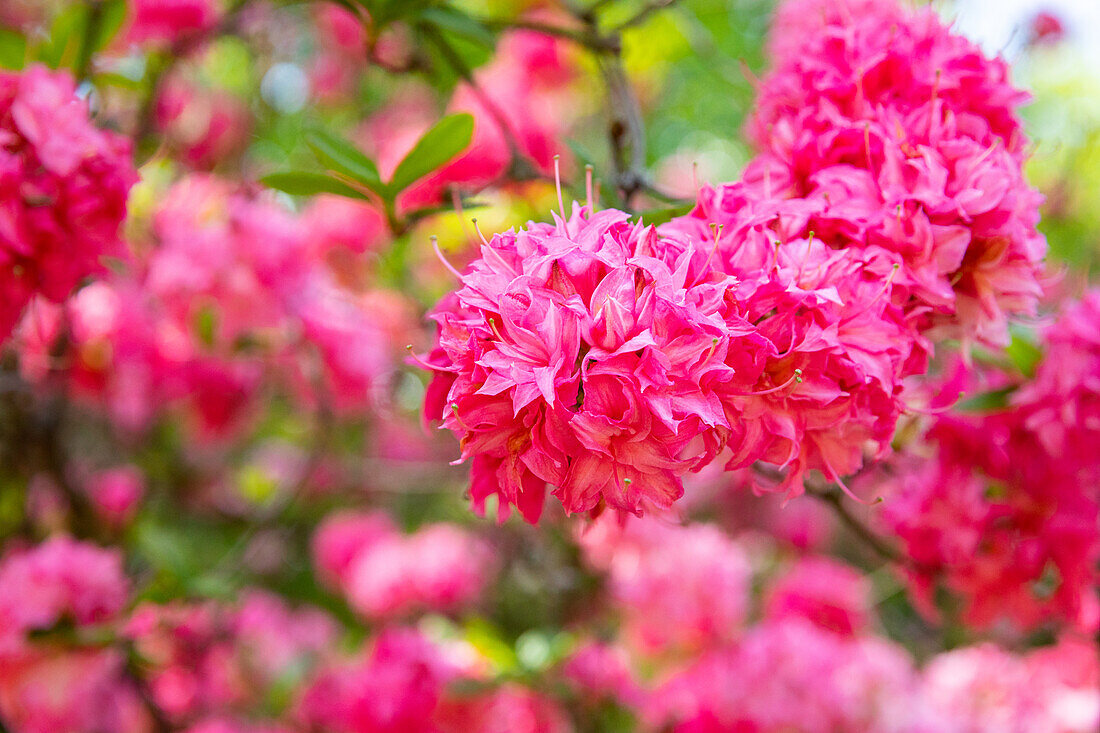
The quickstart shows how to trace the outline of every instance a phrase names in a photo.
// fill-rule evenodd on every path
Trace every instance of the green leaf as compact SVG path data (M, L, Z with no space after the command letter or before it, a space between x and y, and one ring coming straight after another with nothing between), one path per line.
M694 207L694 202L687 202L680 205L648 210L640 213L640 219L644 224L652 226L658 226L668 222L673 218L685 215L691 211Z
M1043 352L1030 336L1014 329L1012 335L1012 339L1006 350L1006 354L1020 373L1028 377L1033 376L1037 367L1043 356Z
M423 11L420 16L422 20L454 34L471 40L491 48L495 45L495 39L492 33L480 22L459 10L449 7L432 7Z
M358 0L359 4L363 5L368 11L375 25L381 27L396 21L411 17L421 10L432 5L435 0Z
M26 58L26 39L19 33L13 30L5 28L0 28L0 68L19 70L24 66Z
M99 18L96 35L92 42L92 51L98 51L107 46L120 30L126 18L127 12L127 0L106 0L102 5Z
M962 412L987 412L1005 409L1008 405L1008 399L1017 387L1010 386L1004 388L979 394L956 404L955 409Z
M321 129L314 129L306 132L306 143L323 164L358 181L373 191L381 191L383 187L376 164L361 151L350 142L338 136Z
M451 160L468 147L473 137L474 121L470 114L463 113L445 117L433 126L418 142L398 165L391 180L388 185L394 195Z
M330 176L324 174L304 171L290 171L270 174L260 179L260 182L269 187L295 196L309 196L324 193L330 193L350 198L368 200L367 196L348 185Z
M54 19L48 39L37 51L37 58L46 65L54 69L73 64L79 56L84 31L88 18L88 8L81 2L69 6Z

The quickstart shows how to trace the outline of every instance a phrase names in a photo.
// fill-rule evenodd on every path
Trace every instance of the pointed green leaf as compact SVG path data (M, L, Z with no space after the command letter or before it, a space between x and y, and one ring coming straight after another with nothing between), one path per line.
M366 200L367 196L348 185L330 176L319 173L300 171L290 171L270 174L262 178L260 182L269 187L295 196L309 196L321 193L329 193L351 198Z
M1006 354L1020 373L1028 377L1033 376L1036 368L1043 357L1043 352L1035 342L1027 335L1019 331L1014 330L1010 344L1006 349Z
M1012 386L979 394L973 397L959 402L955 405L955 409L962 412L987 412L1005 409L1008 405L1009 398L1015 391L1015 387Z
M332 169L350 177L372 190L381 190L383 186L375 163L350 142L336 135L320 129L314 129L306 132L306 143L322 163Z
M105 0L102 5L94 39L92 47L93 51L99 51L108 45L122 27L127 15L127 5L126 0Z
M472 115L463 113L445 117L428 131L398 165L391 180L388 185L394 195L403 190L416 181L446 164L469 146L473 136L474 122Z
M13 30L5 28L0 28L0 68L17 70L23 68L26 58L26 39L19 33Z
M495 39L492 33L480 22L459 10L445 6L428 8L421 13L420 18L440 28L491 48L495 45Z

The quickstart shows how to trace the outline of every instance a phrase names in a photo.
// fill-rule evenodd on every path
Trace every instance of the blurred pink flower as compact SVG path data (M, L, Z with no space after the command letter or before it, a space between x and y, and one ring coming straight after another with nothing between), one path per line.
M0 341L6 339L27 302L38 292L54 302L62 301L86 276L101 271L101 256L122 254L118 231L125 215L128 192L137 177L130 161L130 142L122 136L95 128L89 119L88 102L76 96L74 79L65 71L52 71L34 64L20 73L0 72Z

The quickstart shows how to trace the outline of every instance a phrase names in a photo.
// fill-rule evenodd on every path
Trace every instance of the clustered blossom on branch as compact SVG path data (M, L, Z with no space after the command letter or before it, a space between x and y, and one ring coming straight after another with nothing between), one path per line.
M1052 645L1015 655L987 642L939 653L918 667L906 649L878 634L867 581L830 558L782 553L759 538L733 537L714 525L674 526L653 518L632 520L625 529L607 514L581 539L586 561L605 569L616 601L599 609L598 624L624 631L597 641L581 637L529 687L530 677L500 678L500 652L453 635L440 617L419 627L380 618L365 641L350 645L334 619L316 607L294 607L266 591L248 590L235 600L134 601L118 553L61 537L35 548L11 551L0 562L0 578L19 604L0 608L0 715L20 733L109 730L142 733L153 730L152 704L162 728L233 733L378 733L392 731L565 733L578 729L561 702L575 698L582 721L609 704L631 712L643 733L740 731L820 733L983 733L1008 729L1086 733L1100 721L1100 670L1089 638L1067 631ZM362 516L345 518L339 531L320 532L336 573L354 556L354 543L391 528ZM727 557L744 558L716 586L717 603L706 603L705 582ZM677 624L684 609L694 614L687 628ZM677 638L652 635L662 626ZM273 712L244 714L270 705ZM669 571L679 561L685 572Z
M903 459L883 514L886 524L902 541L907 555L913 559L910 572L915 597L934 616L933 597L937 581L962 598L964 618L971 626L986 627L1004 619L1029 629L1058 617L1088 630L1100 626L1100 608L1095 591L1100 560L1100 462L1095 447L1100 431L1100 294L1093 289L1080 303L1070 305L1043 335L1044 354L1032 379L1025 381L1002 374L963 373L975 384L982 378L1001 389L1014 390L1005 407L975 414L940 415L926 435L937 452L932 459Z
M128 140L96 127L72 77L34 65L0 79L0 452L19 464L0 475L0 606L0 729L21 733L534 733L629 729L641 733L1094 733L1100 723L1100 601L1100 291L1091 292L1042 329L1032 365L1010 360L1008 320L1036 310L1045 242L1035 227L1041 198L1022 177L1029 146L1015 112L1027 97L1009 83L1007 70L926 10L912 11L891 0L784 0L747 135L759 151L739 181L699 189L693 210L654 228L619 210L562 202L552 219L485 238L463 272L417 248L421 215L434 227L460 223L431 213L476 190L510 208L570 160L567 131L585 114L583 46L612 78L621 60L620 29L603 36L604 16L542 7L504 31L452 4L378 3L320 1L307 8L223 0L128 0L119 42L72 65L91 81L103 125L127 123L118 109L132 61L142 57L148 95L132 110L137 148L159 145L136 190ZM254 72L300 65L309 104L345 123L369 116L353 134L369 160L310 135L324 174L290 173L299 183L367 198L275 196L228 176L268 165L298 129L267 89L250 105L237 83L220 89L210 68L246 50ZM874 516L892 561L874 573L829 556L848 504L792 503L814 472L840 485L851 475L887 499ZM567 526L461 526L451 479L409 412L422 396L425 416L458 435L474 510L539 522L549 489L565 511L589 516ZM327 169L377 169L387 181L443 110L475 118L470 146L404 187ZM426 393L395 365L416 333L417 296L449 290L433 311L435 347L413 360L433 374ZM994 400L900 422L915 397L938 389L935 409L962 389ZM0 16L43 28L50 13L25 2ZM497 43L490 61L464 64L481 35ZM366 89L373 73L401 78L386 94ZM927 626L900 597L897 569ZM90 38L94 10L74 7Z
M333 515L322 524L314 538L315 561L321 574L347 596L349 604L368 619L381 620L403 617L427 609L442 611L457 610L476 601L493 573L496 562L492 548L485 542L453 525L437 524L422 527L412 535L403 535L385 513Z
M1001 345L1007 343L1006 316L1033 312L1040 292L1037 277L1047 243L1036 230L1042 196L1025 182L1022 170L1028 143L1015 111L1028 97L1010 83L1004 60L987 58L971 41L951 32L930 8L910 12L899 4L861 0L784 2L777 14L769 49L777 66L760 82L757 108L748 125L749 136L764 152L745 175L760 179L773 195L798 197L814 204L807 228L837 248L880 248L900 258L902 267L894 281L894 300L938 336Z
M262 196L253 195L215 177L194 174L171 186L152 218L149 241L135 241L131 267L84 288L62 306L38 302L21 325L18 340L23 372L34 383L46 382L51 370L51 350L66 328L77 361L65 372L77 395L103 405L118 426L130 431L146 429L165 407L183 406L194 435L209 437L230 435L246 426L276 366L283 385L306 404L323 401L331 408L346 410L371 405L399 350L386 328L397 328L405 317L400 308L388 308L385 291L346 286L325 259L327 245L310 237L308 216L295 216ZM398 316L387 325L370 314L389 309Z
M76 83L66 71L52 71L36 64L22 73L0 72L0 342L7 338L27 303L38 293L56 303L65 299L87 276L102 271L102 256L123 254L118 232L126 213L127 194L137 177L130 161L130 142L126 137L96 128L89 119L89 103L76 95Z
M529 521L537 521L547 483L568 512L595 512L606 506L633 513L670 506L682 493L682 478L727 450L727 468L739 469L762 460L786 470L781 486L791 495L802 493L804 473L815 469L834 481L887 454L903 405L903 380L924 373L934 340L954 335L964 343L1004 341L1007 315L1033 311L1045 242L1036 229L1039 196L1021 176L1025 141L1014 112L1025 96L1008 84L1003 62L989 60L927 12L913 14L883 2L829 4L798 2L784 7L772 42L780 64L764 79L750 132L763 151L739 182L701 190L696 210L651 232L614 211L575 209L572 216L493 237L433 316L440 326L439 345L426 360L436 375L424 412L460 436L463 460L471 460L474 506L497 493L503 517L514 504Z

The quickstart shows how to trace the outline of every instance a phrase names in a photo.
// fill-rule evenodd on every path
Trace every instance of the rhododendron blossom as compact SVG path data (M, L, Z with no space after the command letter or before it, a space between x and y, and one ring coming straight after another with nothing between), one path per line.
M19 648L29 632L47 630L66 619L82 626L114 621L127 601L130 585L122 569L122 555L118 552L59 536L30 549L10 552L0 562L0 587L5 588L0 598L0 654Z
M491 547L453 525L441 523L422 527L409 536L399 532L385 515L336 516L321 526L314 540L314 549L318 567L346 593L353 608L372 619L399 617L424 608L443 611L459 608L475 601L491 576L495 564Z
M983 0L929 6L909 0L499 0L472 2L377 0L0 0L0 733L1096 733L1100 728L1100 332L1099 106L1082 102L1096 81L1081 49L1090 27L1074 14L974 12Z
M49 70L36 64L22 73L0 72L0 341L6 339L24 307L38 292L53 301L62 301L86 276L101 270L101 256L120 255L119 229L125 213L128 192L136 177L130 162L130 143L125 137L95 128L89 119L88 102L77 97L73 79L66 72Z
M739 400L753 394L767 356L777 349L735 309L737 281L707 268L708 252L691 244L661 236L614 209L593 213L578 205L570 218L494 236L462 279L462 288L442 301L431 317L440 325L439 345L427 359L436 374L424 410L460 436L464 459L472 459L472 497L477 508L496 493L502 518L514 504L528 521L538 520L547 483L569 512L589 512L605 506L632 513L669 505L682 494L681 475L707 465L738 425ZM796 383L794 371L777 376L779 391Z
M1099 430L1100 346L1095 323L1100 316L1100 299L1093 290L1079 303L1072 306L1044 333L1046 350L1033 379L1018 387L1005 375L997 380L1015 390L1005 408L975 415L948 415L938 418L927 434L938 447L937 457L926 463L905 462L883 516L915 562L909 573L926 609L931 608L931 593L937 579L963 597L967 621L983 627L1005 617L1028 628L1055 614L1089 629L1100 625L1100 606L1092 589L1098 581L1100 496L1097 490L1100 462L1093 447Z
M763 80L747 133L763 149L763 157L749 167L759 166L771 195L800 197L815 206L807 225L834 248L879 246L900 256L902 268L895 281L896 301L943 334L1002 346L1007 341L1006 316L1034 311L1040 291L1037 278L1047 244L1036 228L1041 196L1024 181L1022 170L1027 142L1016 113L1027 96L1009 83L1006 63L986 58L977 47L945 26L929 8L911 12L894 3L871 0L792 0L781 5L770 43L776 66Z

